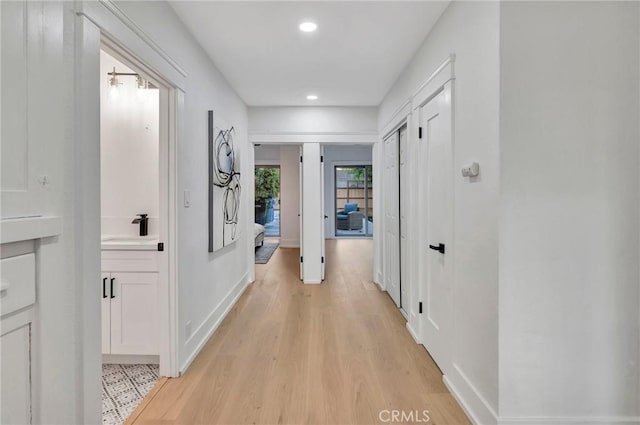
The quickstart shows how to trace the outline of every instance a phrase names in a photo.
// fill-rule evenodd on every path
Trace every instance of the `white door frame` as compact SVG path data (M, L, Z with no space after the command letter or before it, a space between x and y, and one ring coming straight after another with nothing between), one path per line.
M97 111L99 75L87 76L99 70L100 47L106 46L127 62L159 83L161 92L160 161L166 165L166 172L159 175L163 189L160 196L161 210L167 217L161 227L162 240L165 244L165 255L160 255L159 309L160 313L160 376L179 377L178 354L178 323L177 216L178 212L177 193L177 145L183 130L185 72L114 4L107 0L99 2L77 2L77 47L76 67L77 75L86 75L86 79L77 79L76 109L80 115L88 115L88 119L76 119L76 143L89 153L76 166L78 180L82 182L77 189L87 208L82 213L85 222L80 225L79 234L76 240L78 250L94 248L93 232L82 232L82 227L99 225L99 195L97 199L97 217L93 217L96 213L95 198L100 192L99 158L100 128L99 116L95 116ZM81 278L88 282L92 282L94 275L100 277L100 261L82 269ZM88 285L83 299L99 297L99 285ZM85 320L94 321L99 319L98 312L84 311ZM95 356L95 347L85 347L85 356L89 360ZM89 335L82 335L89 341ZM90 377L85 377L85 381L90 381Z

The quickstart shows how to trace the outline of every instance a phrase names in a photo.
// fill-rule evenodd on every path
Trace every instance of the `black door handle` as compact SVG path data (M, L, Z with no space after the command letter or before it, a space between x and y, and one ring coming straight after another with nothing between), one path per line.
M103 278L103 294L102 299L107 298L106 291L106 284L107 278L105 278L107 277Z
M110 297L111 299L115 298L113 287L115 278L112 277L110 280Z
M445 252L445 245L441 243L440 243L436 246L430 244L429 247L430 249L438 251L442 254L446 253Z

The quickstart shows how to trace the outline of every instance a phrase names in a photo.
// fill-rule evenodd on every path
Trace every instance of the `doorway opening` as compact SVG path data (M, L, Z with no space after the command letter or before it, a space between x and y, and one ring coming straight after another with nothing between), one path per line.
M254 251L257 279L264 273L264 265L270 265L278 255L280 249L300 249L300 161L300 145L284 144L268 144L255 144L253 149L254 167L254 223L255 238Z
M265 238L279 241L280 233L280 194L281 174L279 165L255 165L255 222L264 226L264 234Z
M175 258L172 230L175 226L175 207L170 183L175 176L175 169L171 168L171 131L175 117L170 106L170 88L143 67L138 65L116 46L104 39L99 53L100 71L100 187L101 209L101 282L102 400L104 424L123 423L161 376L174 376L175 350L170 336L172 293L175 283L170 276L170 257Z
M334 167L334 187L336 211L334 215L335 223L335 236L340 237L358 236L373 237L373 178L372 165L341 165Z

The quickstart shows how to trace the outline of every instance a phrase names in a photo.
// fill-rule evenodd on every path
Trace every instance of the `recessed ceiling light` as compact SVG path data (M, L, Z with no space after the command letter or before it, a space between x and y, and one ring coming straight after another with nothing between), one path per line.
M305 98L307 98L307 100L317 100L318 98L318 96L316 95L309 95Z
M317 28L317 24L313 22L304 22L299 25L299 29L304 32L312 32L316 30Z

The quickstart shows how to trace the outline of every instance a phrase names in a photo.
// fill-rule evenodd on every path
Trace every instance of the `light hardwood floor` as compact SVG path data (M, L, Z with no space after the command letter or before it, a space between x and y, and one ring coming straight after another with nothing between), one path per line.
M299 280L298 249L277 249L268 264L256 266L256 281L251 284L183 377L168 380L154 395L134 421L135 425L164 424L367 424L382 423L378 415L384 410L417 411L421 420L423 410L429 410L430 424L469 424L468 420L442 382L440 371L423 348L414 342L405 328L405 320L388 296L372 283L372 242L368 240L328 240L327 245L327 269L325 282L320 285L303 285Z

